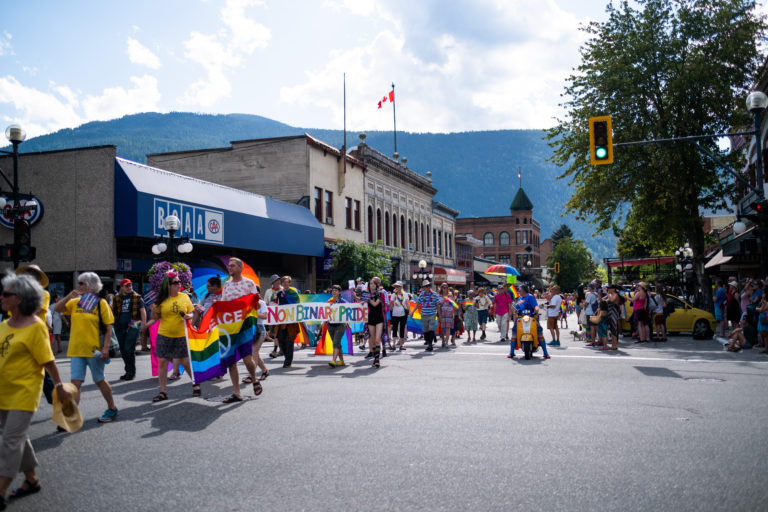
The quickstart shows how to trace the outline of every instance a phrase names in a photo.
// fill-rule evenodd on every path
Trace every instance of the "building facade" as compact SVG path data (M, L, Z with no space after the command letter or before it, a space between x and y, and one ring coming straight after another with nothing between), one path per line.
M514 266L522 275L532 275L540 273L535 269L542 266L540 247L540 223L533 218L533 204L521 187L516 194L510 206L510 216L502 216L462 218L456 219L456 229L458 233L472 237L481 241L483 245L473 248L473 256Z

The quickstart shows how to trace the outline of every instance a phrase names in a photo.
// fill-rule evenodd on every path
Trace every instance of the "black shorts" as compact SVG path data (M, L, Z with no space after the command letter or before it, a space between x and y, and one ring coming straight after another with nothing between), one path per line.
M407 314L402 316L391 316L392 335L393 339L395 337L404 338L407 322Z

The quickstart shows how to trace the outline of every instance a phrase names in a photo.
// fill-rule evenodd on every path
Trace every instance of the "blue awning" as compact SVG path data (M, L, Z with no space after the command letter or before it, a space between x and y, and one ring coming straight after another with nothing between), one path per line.
M268 252L322 257L324 253L324 229L307 208L140 164L116 157L115 170L115 237L153 237L167 234L163 227L163 219L170 214L176 215L182 221L177 236L189 236L192 242Z

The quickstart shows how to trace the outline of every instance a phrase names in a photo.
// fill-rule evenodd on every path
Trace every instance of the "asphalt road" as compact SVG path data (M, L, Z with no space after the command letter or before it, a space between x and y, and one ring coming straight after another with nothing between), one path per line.
M41 404L29 433L40 460L41 492L10 504L8 511L238 510L452 510L766 510L768 457L765 427L768 423L768 357L754 350L727 354L716 341L674 337L666 343L636 345L625 339L617 352L598 352L565 335L562 348L552 348L552 360L509 360L493 326L487 342L424 353L420 340L409 342L407 351L385 358L377 371L360 354L348 358L348 368L330 369L327 357L299 351L292 369L282 370L280 359L268 363L271 369L262 397L227 406L219 401L230 393L228 381L203 383L204 398L193 399L188 378L170 385L168 401L152 405L157 382L149 376L149 356L139 357L139 379L121 383L122 361L113 361L107 368L120 411L118 421L102 426L95 421L106 405L88 376L81 406L87 422L78 434L56 433L48 403ZM58 359L61 371L68 376L68 359ZM243 384L243 396L253 395Z

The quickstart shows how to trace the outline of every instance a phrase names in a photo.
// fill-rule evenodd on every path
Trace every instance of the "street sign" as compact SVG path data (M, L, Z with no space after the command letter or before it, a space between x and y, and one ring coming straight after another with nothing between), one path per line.
M750 205L754 202L757 201L758 197L756 191L751 191L741 200L739 202L739 210L740 214L745 215L753 213L753 209Z

